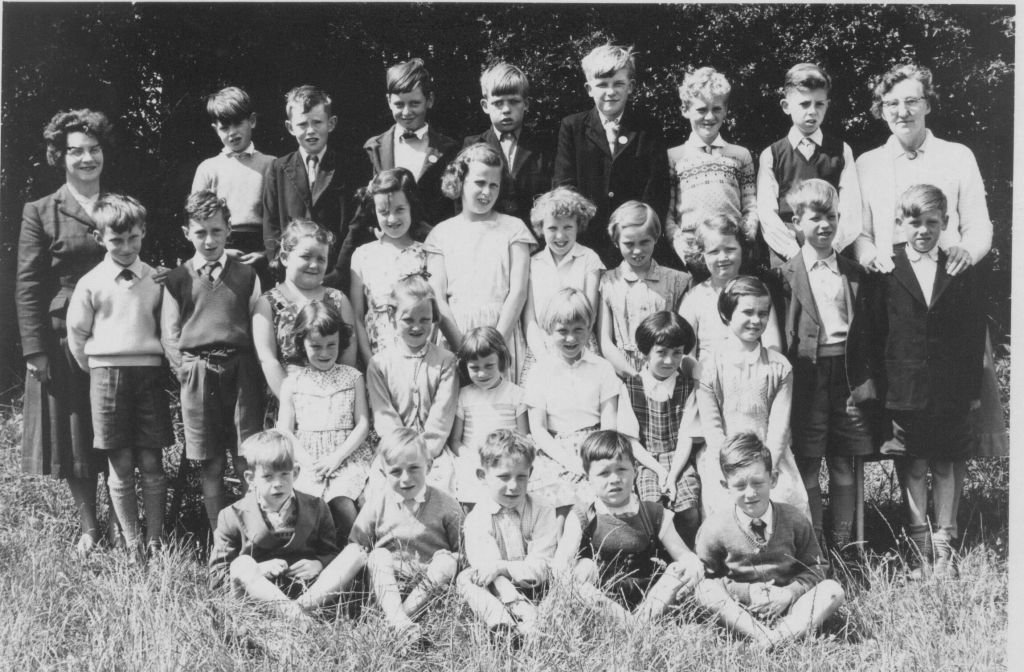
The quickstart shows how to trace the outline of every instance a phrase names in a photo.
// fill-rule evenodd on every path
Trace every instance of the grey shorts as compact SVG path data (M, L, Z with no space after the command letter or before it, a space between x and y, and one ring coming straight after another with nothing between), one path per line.
M166 369L161 366L124 366L120 367L98 367L90 369L90 397L95 449L99 450L138 449L161 450L174 442L166 383Z

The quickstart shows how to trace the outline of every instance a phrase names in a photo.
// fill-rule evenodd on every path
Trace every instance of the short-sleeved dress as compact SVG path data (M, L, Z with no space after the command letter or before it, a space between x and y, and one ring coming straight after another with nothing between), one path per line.
M371 450L365 442L348 456L334 475L324 480L315 480L313 464L342 445L355 426L354 417L356 382L363 375L354 368L338 363L331 370L323 371L310 367L298 369L289 375L284 384L290 389L293 402L299 446L295 460L301 469L295 484L296 489L329 501L337 497L345 497L356 500L365 488L372 458Z
M461 387L455 416L463 422L463 448L460 454L454 458L455 482L455 496L458 501L472 504L487 496L475 470L480 467L479 449L489 433L497 429L517 429L517 417L527 412L524 397L524 389L504 378L497 386L486 390L471 384Z
M646 276L642 278L625 262L603 275L600 286L600 296L611 312L613 337L620 352L638 372L644 366L644 354L638 351L635 341L635 332L640 323L652 313L664 310L676 310L690 287L691 278L687 273L659 265L653 260Z
M753 352L737 352L733 349L719 348L701 361L698 404L706 438L714 434L716 441L708 439L708 443L697 455L697 468L702 486L701 496L705 520L735 506L727 492L720 484L723 478L719 461L719 447L725 438L742 431L754 431L773 453L781 452L781 459L773 466L779 473L777 485L771 490L771 499L792 505L809 517L807 494L790 447L790 411L792 396L792 367L784 355L761 346Z
M444 256L444 266L447 279L447 299L460 332L479 326L496 326L503 306L511 288L511 247L517 244L526 244L531 250L537 241L522 221L514 217L495 212L492 219L485 221L471 221L460 215L439 223L427 237L426 244ZM518 382L526 353L525 341L520 320L516 319L511 340L507 345L512 357L509 376L513 382Z
M358 274L362 279L364 291L366 311L364 322L372 354L392 346L396 337L394 318L395 309L391 295L393 286L398 279L417 273L426 275L427 259L431 249L418 242L412 243L409 247L401 249L389 244L383 244L378 240L359 246L353 255L351 263L352 272Z

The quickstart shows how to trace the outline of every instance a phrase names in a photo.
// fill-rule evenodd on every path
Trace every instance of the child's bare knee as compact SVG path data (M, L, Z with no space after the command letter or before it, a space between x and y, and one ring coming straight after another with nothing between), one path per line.
M229 575L232 581L238 582L244 584L250 581L255 574L259 571L258 564L252 556L243 555L234 559L229 566Z
M831 579L826 579L817 586L817 590L828 599L828 601L836 606L842 605L845 601L845 591L839 583Z
M427 575L429 579L435 583L449 583L454 580L458 571L458 564L457 559L452 553L442 550L438 550L433 556L427 570Z
M372 572L384 568L393 569L393 557L390 551L384 548L376 548L369 552L366 557L366 565Z
M698 603L707 609L715 611L720 609L729 599L728 594L720 580L716 579L704 578L694 587L694 596Z
M574 582L584 584L597 585L599 578L599 572L596 564L591 558L579 558L576 563L572 574Z

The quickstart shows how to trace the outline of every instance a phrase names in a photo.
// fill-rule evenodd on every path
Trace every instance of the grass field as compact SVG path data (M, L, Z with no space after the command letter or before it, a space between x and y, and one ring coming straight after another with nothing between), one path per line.
M960 579L948 581L908 582L900 559L898 495L889 462L868 464L867 481L869 557L863 569L838 568L837 577L847 590L848 604L817 639L784 646L767 655L731 638L689 610L669 620L631 631L618 630L568 594L554 593L543 612L542 636L519 652L490 644L484 630L452 594L446 594L424 623L434 646L422 651L398 652L375 606L365 609L359 618L323 619L306 632L259 614L205 588L206 572L194 545L180 543L144 568L127 565L124 555L107 549L79 562L70 550L77 534L68 492L59 481L22 476L17 468L21 418L16 407L0 410L0 653L1 670L314 670L673 670L928 670L1005 670L1006 666L1008 497L1008 459L972 461L961 509L965 547ZM199 519L198 503L187 500L187 520ZM225 636L225 631L249 633L246 637Z

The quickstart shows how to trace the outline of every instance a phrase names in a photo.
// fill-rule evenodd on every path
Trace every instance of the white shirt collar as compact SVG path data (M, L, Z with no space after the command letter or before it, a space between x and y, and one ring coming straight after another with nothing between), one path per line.
M305 165L308 165L308 159L311 154L301 147L299 147L299 151ZM327 148L325 144L325 147L319 152L314 155L318 158L318 167L323 158Z
M526 496L523 496L515 507L505 507L495 501L490 497L483 497L476 505L481 508L483 512L492 515L496 515L506 508L510 508L518 512L521 516L524 514L526 502Z
M222 147L221 154L230 157L236 157L241 155L245 155L251 157L255 152L254 142L250 142L246 148L239 152L234 152L226 147Z
M599 111L599 116L603 127L607 127L611 124L615 124L617 125L621 124L623 114L621 113L614 118L610 118L606 117L601 113Z
M663 380L659 380L651 373L646 366L640 372L640 377L645 387L649 392L656 393L656 400L661 400L670 398L675 388L678 372L672 374L667 378Z
M394 133L395 143L404 142L403 134L407 132L405 128L398 124L396 124ZM417 136L418 140L423 140L428 131L429 124L425 124L421 128L411 132Z
M592 364L599 360L598 356L584 348L579 359L571 363L567 362L559 353L553 350L545 356L549 357L557 364L569 369L580 367L585 363Z
M114 260L109 253L106 253L103 263L107 265L111 274L116 277L125 269L129 270L138 278L142 278L143 265L138 256L131 265L124 266Z
M885 145L890 155L893 159L908 155L907 152L895 135L890 135ZM917 148L916 153L921 154L926 152L931 140L933 136L930 129L925 129L925 138L921 145Z
M701 149L706 146L722 148L728 144L724 139L720 132L711 143L706 143L692 130L685 144Z
M806 269L809 273L818 261L822 261L827 268L837 274L839 273L836 251L832 250L830 256L822 260L819 260L817 251L806 243L801 247L801 251Z
M495 136L500 142L502 135L504 132L492 126L492 130ZM516 140L518 140L523 129L521 128L513 131L509 131Z
M563 257L561 260L556 262L549 246L546 246L539 254L539 260L555 268L568 262L568 260L583 256L584 252L577 241Z
M221 270L224 270L228 256L226 250L225 250L219 259L208 262L202 255L198 253L190 260L193 265L193 269L198 272L205 266L219 261Z
M635 282L642 279L648 282L657 282L660 278L657 270L659 267L658 263L652 259L651 264L646 274L642 277L634 271L628 262L624 260L621 265L623 278L629 282Z
M795 149L805 137L806 138L812 140L819 148L823 142L823 133L820 128L809 136L806 136L795 127L791 127L787 137L791 146Z
M915 250L908 244L905 249L908 260L912 263L916 263L926 258L937 264L938 262L939 245L936 245L926 253L921 253Z
M759 518L766 524L766 535L772 530L773 516L773 506L770 501L766 513ZM744 513L744 512L736 506L735 511L737 519L745 528L749 529L752 518Z
M100 194L98 193L92 196L84 196L75 189L69 182L65 182L65 185L72 196L87 212L91 214L98 200Z
M606 506L602 500L596 499L594 503L595 510L598 514L609 515L634 515L639 513L640 503L638 499L631 493L629 502L625 506L613 511Z

